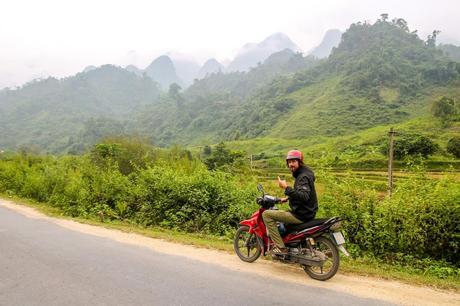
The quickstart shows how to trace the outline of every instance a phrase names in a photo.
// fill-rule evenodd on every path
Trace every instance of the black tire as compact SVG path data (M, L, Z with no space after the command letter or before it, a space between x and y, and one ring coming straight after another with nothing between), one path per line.
M237 231L235 235L234 242L234 249L236 253L240 259L246 262L253 262L258 259L261 254L261 247L256 235L249 233L249 227L245 226L241 226Z
M314 279L323 281L327 280L331 278L335 275L338 270L340 263L340 259L339 255L338 250L334 242L329 239L325 237L320 237L315 239L315 244L314 249L320 250L328 257L321 267L315 266L311 266L303 265L304 270L310 277Z

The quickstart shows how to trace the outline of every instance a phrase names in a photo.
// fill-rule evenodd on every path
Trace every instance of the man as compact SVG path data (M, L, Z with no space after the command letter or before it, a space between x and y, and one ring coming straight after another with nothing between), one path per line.
M278 177L278 185L284 190L284 194L288 197L280 199L283 203L289 201L290 211L270 210L265 210L262 216L270 235L276 246L273 250L273 254L283 255L288 254L288 250L285 246L282 239L277 226L277 221L287 224L299 224L304 223L314 218L318 208L317 198L314 183L315 179L314 174L311 169L304 165L302 152L297 150L292 150L287 153L286 163L292 174L295 179L294 187L289 187L286 182Z

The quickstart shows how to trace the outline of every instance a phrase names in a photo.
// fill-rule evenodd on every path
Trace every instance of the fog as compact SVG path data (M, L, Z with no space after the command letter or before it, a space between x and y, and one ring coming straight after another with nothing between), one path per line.
M460 3L453 0L421 1L292 1L183 1L175 0L159 2L135 0L127 1L55 1L51 0L33 1L2 1L0 16L0 88L20 85L35 78L51 76L62 77L75 74L89 65L115 64L124 66L131 63L143 69L156 57L162 54L173 54L178 57L193 59L200 64L212 56L222 62L229 62L244 44L259 41L276 32L286 33L305 53L320 43L325 32L329 29L339 29L343 31L353 22L368 20L373 23L381 13L388 13L390 18L401 17L407 21L411 30L417 29L420 37L424 38L435 29L440 30L439 42L460 44L460 35L457 22L460 18Z

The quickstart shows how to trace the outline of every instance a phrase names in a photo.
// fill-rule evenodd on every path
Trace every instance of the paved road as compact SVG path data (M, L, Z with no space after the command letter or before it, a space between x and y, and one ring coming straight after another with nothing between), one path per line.
M389 305L381 301L359 298L330 290L317 288L271 279L264 279L250 274L229 270L225 268L192 260L184 257L167 255L142 247L138 247L70 230L43 219L32 219L0 206L0 305L193 305Z

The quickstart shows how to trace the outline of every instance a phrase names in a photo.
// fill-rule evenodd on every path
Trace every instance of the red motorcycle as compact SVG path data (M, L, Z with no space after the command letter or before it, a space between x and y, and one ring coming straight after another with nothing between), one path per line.
M279 224L280 232L284 242L289 251L287 255L274 255L278 259L285 262L300 264L308 275L314 279L323 281L329 279L335 275L339 267L340 258L338 250L342 251L346 256L350 256L344 247L345 241L340 229L342 219L338 217L321 219L315 219L302 224L290 225ZM262 197L258 197L256 201L261 207L248 219L240 222L240 226L236 233L234 240L234 250L241 260L248 262L253 262L259 258L261 254L266 255L273 249L274 244L268 235L267 230L262 218L262 213L268 209L276 209L276 205L282 201L278 198L265 194L261 185L259 183L258 190L262 192Z

